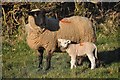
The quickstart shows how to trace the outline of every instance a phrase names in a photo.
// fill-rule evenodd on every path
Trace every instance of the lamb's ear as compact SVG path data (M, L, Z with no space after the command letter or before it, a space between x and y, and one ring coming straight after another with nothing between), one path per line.
M69 40L66 41L69 43L71 43L71 41Z
M63 39L58 39L59 42L63 41L61 40Z

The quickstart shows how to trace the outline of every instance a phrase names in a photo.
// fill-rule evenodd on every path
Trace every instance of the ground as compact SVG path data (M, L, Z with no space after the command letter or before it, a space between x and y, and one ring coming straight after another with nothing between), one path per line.
M88 59L84 60L83 65L79 66L77 66L76 70L75 68L71 70L69 60L70 62L70 58L67 53L61 53L56 52L53 54L52 61L52 67L47 71L44 70L45 66L46 58L45 60L46 55L44 52L43 66L43 70L38 71L38 59L35 51L30 49L26 43L25 40L20 41L16 41L14 45L7 42L3 42L2 51L3 55L2 57L3 63L3 67L2 76L5 78L116 78L120 77L119 74L120 64L120 60L118 56L120 55L120 46L118 41L120 40L120 35L116 34L115 35L111 35L108 37L105 36L101 34L98 34L97 36L97 40L96 44L98 48L98 58L102 61L103 61L105 66L101 66L93 70L91 70L89 65L89 61Z

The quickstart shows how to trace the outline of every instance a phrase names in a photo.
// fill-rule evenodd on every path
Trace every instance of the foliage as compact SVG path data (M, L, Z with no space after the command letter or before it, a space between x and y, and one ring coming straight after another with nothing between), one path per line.
M40 2L42 3L36 2L17 2L9 3L6 2L2 3L2 27L3 35L8 41L13 38L17 38L23 34L20 33L24 33L24 29L26 22L27 24L28 11L32 10L30 9L35 9L37 8L41 9L43 8L47 10L48 11L47 15L53 17L60 19L68 16L77 15L84 16L90 18L93 22L93 23L97 29L97 31L100 31L104 33L105 35L111 33L111 32L113 33L117 31L117 28L119 28L119 17L120 13L118 12L119 10L118 6L120 6L120 2L118 3L113 2L109 3L105 3L103 2L99 3L99 2L95 4L90 2L86 3L87 2L76 2L66 3L68 2L63 3L57 2L59 3L53 2Z
M26 3L19 3L19 6L18 3L3 3L2 6L2 16L3 14L2 19L2 27L3 35L6 39L7 40L9 41L7 42L12 42L9 40L14 39L17 37L19 37L23 32L24 34L24 28L26 16L27 14L26 15L27 7L29 9L29 5ZM28 6L26 6L27 4Z

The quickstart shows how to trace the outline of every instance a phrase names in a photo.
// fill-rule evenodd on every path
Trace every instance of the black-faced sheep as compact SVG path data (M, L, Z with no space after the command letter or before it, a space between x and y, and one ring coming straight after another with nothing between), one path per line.
M94 69L96 67L95 58L96 58L97 60L97 48L95 44L90 42L84 42L77 44L71 44L71 41L70 40L62 39L58 39L58 41L59 41L61 46L64 48L65 48L66 52L68 53L71 58L71 69L74 69L72 68L77 66L75 65L76 59L77 56L82 56L87 55L91 63L91 69ZM94 52L95 49L95 57L94 56L93 52Z
M71 18L66 18L62 19L59 23L59 20L46 17L45 15L45 11L41 10L43 11L33 10L35 11L31 11L28 18L28 24L26 26L26 30L28 34L27 37L27 42L30 47L31 48L37 50L38 50L39 54L39 68L41 68L42 61L43 57L43 51L45 48L47 55L47 63L46 70L50 68L50 63L51 57L53 53L56 49L58 45L57 39L60 38L68 39L74 42L78 43L82 41L86 41L93 42L95 41L95 36L91 21L84 17L77 16L69 17Z
M39 68L41 68L42 61L43 57L43 49L45 49L47 54L47 65L46 70L50 68L50 62L53 51L55 51L56 45L56 33L54 32L48 31L50 30L45 30L44 33L41 34L41 30L43 30L39 28L41 27L35 25L34 17L33 16L29 16L28 21L29 22L26 26L27 34L28 32L27 37L27 42L30 47L31 48L37 50L38 50L39 54L40 52L39 57Z

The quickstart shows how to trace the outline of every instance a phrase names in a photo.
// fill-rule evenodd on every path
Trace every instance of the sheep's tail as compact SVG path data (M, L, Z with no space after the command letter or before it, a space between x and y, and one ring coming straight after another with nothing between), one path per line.
M96 59L98 59L97 54L97 48L95 44L93 44L95 48L95 55Z

